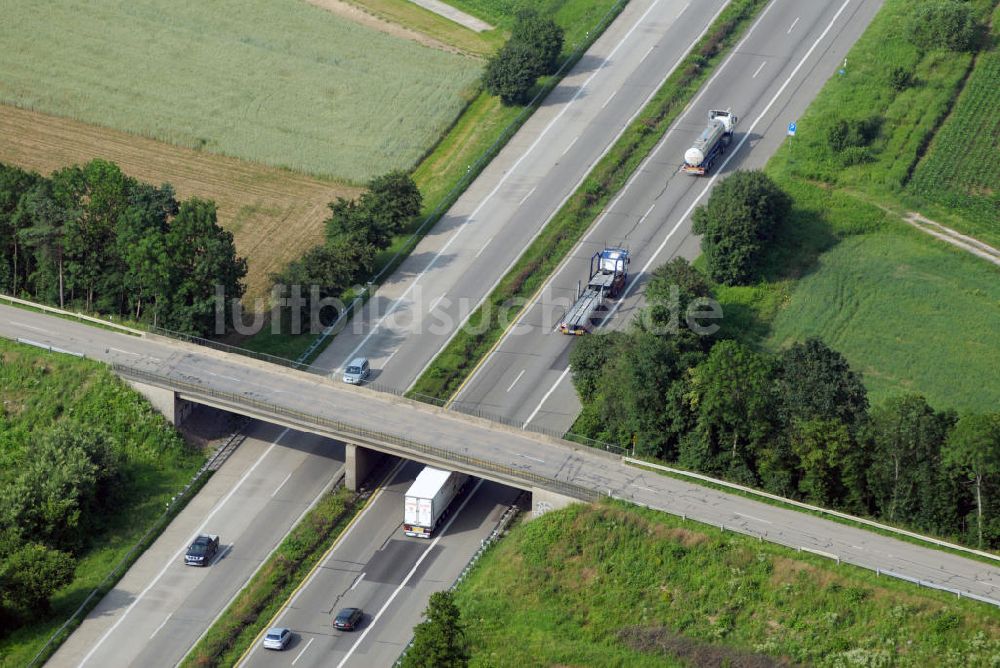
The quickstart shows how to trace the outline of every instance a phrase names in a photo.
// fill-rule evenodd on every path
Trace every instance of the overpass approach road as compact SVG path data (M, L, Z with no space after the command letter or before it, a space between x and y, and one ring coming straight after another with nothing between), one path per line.
M737 169L761 168L786 137L786 127L800 116L827 79L836 73L846 54L880 8L882 0L773 0L610 206L506 334L502 341L453 399L462 408L559 433L568 431L581 408L570 378L568 357L574 338L560 333L557 327L576 295L578 281L588 277L590 257L607 243L629 248L632 256L630 281L621 300L612 306L604 328L622 328L642 304L642 288L652 269L678 255L692 260L700 253L699 240L691 233L691 213L696 204L704 202L713 183ZM700 178L678 172L686 150L705 126L709 108L729 109L740 118L730 151L716 161L714 173Z
M358 354L370 358L377 383L403 391L411 385L460 325L490 291L668 75L727 2L723 0L632 0L508 143L361 310L313 364L324 369L339 369Z
M293 416L303 430L459 470L524 489L555 489L584 498L603 494L793 547L815 550L870 569L881 569L1000 602L1000 569L996 565L913 544L802 513L702 487L635 468L606 453L369 390L347 386L322 377L156 337L134 337L12 307L0 306L0 336L26 340L141 371L165 387L174 386L185 388L185 397L225 398L234 411L283 423Z

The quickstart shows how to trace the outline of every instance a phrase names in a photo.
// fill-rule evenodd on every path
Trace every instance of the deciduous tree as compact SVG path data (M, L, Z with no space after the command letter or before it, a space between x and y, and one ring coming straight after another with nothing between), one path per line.
M996 518L991 512L984 521L984 508L989 508L995 505L990 493L996 493L1000 479L1000 413L992 414L976 414L964 416L957 422L947 438L943 452L943 459L946 464L957 469L970 480L973 485L976 511L977 543L981 549L984 543L984 525L990 527L990 538L995 538L994 532L999 528L994 526Z
M426 619L415 627L413 642L403 659L402 664L405 668L463 668L467 666L470 658L460 611L454 601L454 596L450 590L431 594L425 615Z

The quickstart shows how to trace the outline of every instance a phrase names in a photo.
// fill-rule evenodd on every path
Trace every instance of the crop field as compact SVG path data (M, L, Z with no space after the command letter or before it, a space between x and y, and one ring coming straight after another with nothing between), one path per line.
M615 503L594 506L572 506L515 527L505 539L485 554L455 594L472 652L471 666L743 666L915 666L956 667L991 666L1000 652L1000 613L990 606L923 589L858 569L663 514Z
M41 11L33 0L6 1L0 35L5 54L0 64L0 102L112 128L185 147L357 183L394 168L411 168L434 144L465 105L482 67L480 60L433 49L362 26L300 0L130 0L96 0L83 6L70 0L53 0Z
M816 335L846 356L852 368L862 373L873 404L886 397L907 392L923 393L934 408L984 412L995 410L1000 351L996 341L1000 326L1000 283L994 266L963 252L929 240L914 230L866 233L846 239L821 256L812 271L796 283L784 307L773 321L769 345L775 348Z
M952 215L942 222L1000 248L1000 127L1000 50L995 46L992 51L982 54L951 114L931 143L929 151L920 163L907 187L908 193L949 210Z
M322 223L328 212L326 204L340 196L355 196L359 190L339 183L225 157L172 146L159 142L66 119L0 105L0 161L47 174L65 166L84 163L96 157L114 161L130 176L155 184L170 182L182 198L197 196L212 199L217 203L220 225L233 232L238 253L248 258L247 295L250 299L266 295L270 285L268 275L322 239Z

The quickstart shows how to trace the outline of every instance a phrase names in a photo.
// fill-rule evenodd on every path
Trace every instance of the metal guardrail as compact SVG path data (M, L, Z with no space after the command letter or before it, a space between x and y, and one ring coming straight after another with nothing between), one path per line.
M623 457L622 461L627 464L643 466L694 479L786 504L791 506L853 522L876 529L929 543L933 545L1000 562L1000 555L960 545L846 513L816 506L767 492L698 473L675 468L631 457Z
M406 453L418 453L444 461L496 474L512 481L518 481L586 501L594 501L601 497L600 493L583 486L520 469L423 443L397 435L370 429L296 410L236 393L223 391L114 363L111 368L119 375L165 388L223 401L235 407L243 406L250 407L267 414L289 418L303 425L309 425L329 431L331 435L349 440L361 439L366 443L396 448Z

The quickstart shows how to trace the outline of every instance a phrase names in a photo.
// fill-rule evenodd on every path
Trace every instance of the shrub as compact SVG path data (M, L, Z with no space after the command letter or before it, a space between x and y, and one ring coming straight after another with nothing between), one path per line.
M892 69L889 74L889 84L893 91L898 92L905 90L913 85L913 73L903 67L897 66Z
M564 42L563 29L550 18L539 16L537 12L531 9L526 9L518 13L517 20L512 30L510 41L521 44L533 50L537 57L538 73L543 74L552 74L557 71L559 58Z
M911 15L907 26L908 38L917 47L926 50L945 48L952 51L971 51L975 49L978 39L978 29L972 9L969 4L958 0L935 0L916 4Z
M483 78L484 85L491 95L499 96L504 105L522 104L528 101L530 90L534 85L540 72L540 64L536 52L530 47L518 42L510 41L489 60Z

